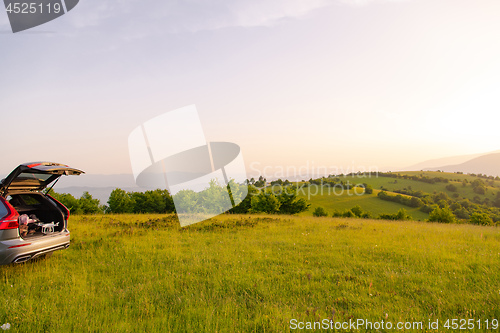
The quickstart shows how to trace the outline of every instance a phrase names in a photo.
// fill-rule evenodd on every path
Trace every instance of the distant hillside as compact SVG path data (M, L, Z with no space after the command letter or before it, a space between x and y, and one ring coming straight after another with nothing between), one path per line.
M85 192L89 192L93 197L99 199L102 204L106 204L110 194L115 188L120 188L132 192L138 191L139 192L147 190L136 185L134 180L134 176L130 174L113 174L109 175L99 174L83 174L79 176L62 176L54 187L54 190L59 193L68 193L78 198ZM0 175L0 179L4 178L8 175Z
M433 159L422 162L402 169L401 171L407 171L430 170L442 170L443 166L453 166L462 164L466 162L482 156L486 156L492 154L500 153L500 150L492 151L493 152L474 154L464 155L445 157L446 158ZM460 169L456 171L461 171Z
M100 174L83 174L79 176L62 176L55 188L70 187L118 187L122 188L127 187L136 187L135 181L133 175L129 174L112 174L108 175Z
M100 175L92 174L84 174L76 177L75 176L61 177L60 181L55 185L54 190L59 193L69 193L78 198L86 191L90 193L95 198L99 199L102 204L106 204L110 194L115 188L120 188L129 191L144 191L144 189L139 188L135 183L133 175L129 174Z
M485 155L477 157L463 163L453 165L449 165L438 167L430 168L426 170L434 171L439 170L447 172L456 172L458 171L466 173L485 174L491 176L500 176L500 153L495 153L491 154Z
M72 195L76 198L79 198L85 192L89 192L94 199L99 199L101 204L106 204L112 191L117 187L129 192L141 192L146 190L138 187L121 187L117 186L113 187L87 187L83 186L61 187L54 187L55 192L60 193L68 193Z

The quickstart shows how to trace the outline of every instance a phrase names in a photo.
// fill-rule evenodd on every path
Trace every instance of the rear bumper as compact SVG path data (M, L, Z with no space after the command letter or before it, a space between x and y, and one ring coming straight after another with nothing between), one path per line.
M0 265L14 263L24 262L38 257L47 253L66 248L70 245L70 231L64 231L57 234L43 236L41 237L24 239L20 238L2 241L0 241Z

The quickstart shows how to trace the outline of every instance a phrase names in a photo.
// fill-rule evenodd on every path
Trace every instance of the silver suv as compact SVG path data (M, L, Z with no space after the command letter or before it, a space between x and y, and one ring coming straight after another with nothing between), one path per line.
M15 169L4 179L0 183L0 264L19 263L44 256L50 256L53 251L67 248L70 243L70 233L66 226L69 216L69 210L62 204L47 194L62 175L79 175L85 172L62 164L46 162L23 163ZM51 184L51 188L44 192L41 192Z

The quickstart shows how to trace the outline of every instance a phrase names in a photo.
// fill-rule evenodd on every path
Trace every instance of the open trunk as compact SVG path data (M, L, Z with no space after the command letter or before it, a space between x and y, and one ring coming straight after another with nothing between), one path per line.
M66 229L66 221L65 217L55 202L48 197L40 193L34 192L26 192L24 193L11 194L8 199L9 203L14 207L19 214L19 230L21 237L25 238L40 237L45 236L60 232Z

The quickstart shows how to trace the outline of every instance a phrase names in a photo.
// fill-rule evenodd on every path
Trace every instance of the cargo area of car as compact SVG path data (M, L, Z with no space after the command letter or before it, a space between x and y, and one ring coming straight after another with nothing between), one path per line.
M39 237L48 235L63 231L64 229L64 216L54 203L49 199L40 193L30 192L32 193L27 193L11 194L8 199L9 203L14 207L19 214L19 229L21 237L25 238Z

